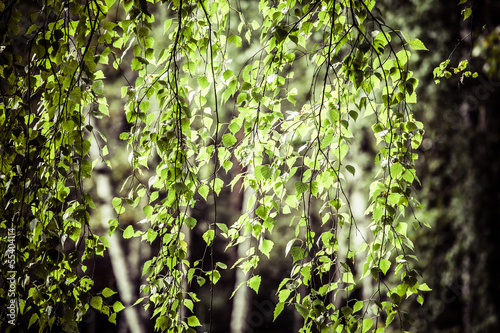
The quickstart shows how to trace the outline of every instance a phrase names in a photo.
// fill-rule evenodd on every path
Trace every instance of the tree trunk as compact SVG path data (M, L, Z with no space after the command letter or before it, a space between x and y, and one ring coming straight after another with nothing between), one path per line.
M233 304L231 316L231 333L244 333L248 332L248 328L247 321L250 310L250 295L248 286L244 283L233 296ZM255 191L249 187L244 191L242 210L242 214L249 211L249 217L252 218L252 214L250 212L254 207L248 207L248 205L250 198L255 195ZM250 246L251 238L251 233L248 238L237 246L237 258L244 258ZM248 279L245 274L241 269L237 269L236 272L235 285L235 289L242 283ZM254 171L249 168L249 173Z
M109 243L108 251L111 262L114 275L116 280L120 298L125 307L124 316L127 324L123 326L119 323L119 332L145 333L140 321L140 315L137 307L132 307L134 301L137 297L133 282L133 274L137 269L130 271L131 264L127 261L124 248L120 241L120 237L116 233L111 236L106 235ZM98 209L100 214L99 221L104 231L109 229L108 221L116 216L112 204L113 192L109 173L102 173L105 167L104 163L99 162L94 171L94 176L96 187L96 194L101 200L102 204ZM91 148L91 156L93 159L98 158L99 154L97 145L93 144ZM130 253L134 256L139 256L139 253ZM138 260L133 260L136 264ZM138 268L137 264L134 267Z

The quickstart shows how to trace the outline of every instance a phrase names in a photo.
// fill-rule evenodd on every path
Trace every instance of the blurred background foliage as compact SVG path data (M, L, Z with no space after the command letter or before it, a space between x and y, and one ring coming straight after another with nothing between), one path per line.
M416 118L424 122L426 131L416 168L422 184L418 195L425 208L416 215L433 227L429 230L419 230L414 238L419 259L418 267L433 290L428 296L423 307L410 310L415 316L413 332L491 332L499 330L500 297L498 259L499 243L496 239L499 233L500 165L499 151L500 145L500 116L498 112L499 103L500 75L498 68L500 5L497 1L474 1L458 7L455 1L396 1L382 1L388 23L422 39L431 52L420 53L413 59L416 73L420 80L419 91L419 102L415 108ZM460 73L436 85L432 73L433 68L449 58L451 67L458 67L459 61L470 59L470 70L479 74L478 78L465 78L461 84ZM462 15L462 9L472 7L472 14L465 22Z

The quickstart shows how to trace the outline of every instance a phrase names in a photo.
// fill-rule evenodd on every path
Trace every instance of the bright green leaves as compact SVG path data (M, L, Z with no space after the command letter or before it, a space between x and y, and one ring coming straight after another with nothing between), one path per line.
M206 201L207 199L207 198L209 191L209 187L206 185L201 185L198 190L198 192Z
M307 319L309 315L309 309L305 306L299 303L296 303L295 306L296 309L299 314L305 319Z
M453 67L447 68L450 63L450 58L440 63L440 65L433 70L433 74L435 79L435 84L440 83L440 78L444 77L449 80L454 74L461 74L459 81L463 84L464 78L477 78L479 73L475 72L473 74L470 70L466 70L469 66L468 60L461 60L456 68Z
M468 7L462 10L462 14L464 18L463 19L464 21L468 19L472 14L472 8L470 7Z
M109 114L103 71L97 68L98 63L107 64L111 49L103 44L112 42L113 23L106 19L107 7L106 2L84 6L74 3L49 2L42 8L47 19L37 22L21 22L21 17L36 17L39 13L37 7L22 7L22 14L18 3L11 3L7 9L2 2L0 10L6 15L4 39L0 58L0 77L4 93L0 98L0 145L2 149L2 165L0 169L1 188L0 233L7 236L9 228L25 251L23 255L16 255L17 275L32 277L22 283L25 292L15 295L20 308L17 321L25 321L33 331L55 331L55 323L66 332L78 331L78 323L89 308L95 308L110 317L111 311L102 299L109 296L110 290L104 289L102 297L90 292L92 281L82 273L87 269L82 263L85 259L103 255L109 245L106 238L97 236L89 229L97 207L90 193L94 193L92 182L83 178L91 178L93 166L89 157L91 142L95 142L93 125ZM101 156L107 155L106 138L100 138ZM30 42L21 50L12 46L20 42L19 38ZM60 252L59 248L74 250ZM43 295L51 295L47 300Z
M423 42L420 40L416 38L410 42L410 46L415 50L422 50L429 51L425 46Z
M363 301L358 301L354 304L353 309L353 313L355 313L363 309L364 303Z
M101 310L102 308L103 301L101 297L97 296L93 296L90 302L90 305L97 310Z
M441 81L437 78L445 77L448 79L450 78L452 74L450 71L446 70L450 62L450 59L448 59L440 63L440 65L433 70L433 73L435 80L436 78L435 82L436 84L440 82Z
M267 165L260 165L256 167L255 168L254 172L256 180L259 182L263 180L267 180L271 179L272 173L272 172L271 168Z
M296 192L296 196L299 197L310 188L309 184L300 181L296 181L294 184L294 185Z
M408 61L411 55L412 54L408 51L404 49L396 53L396 57L395 60L398 68L403 68L404 65L407 64Z
M117 214L122 214L125 210L122 200L119 198L114 197L112 201L112 204Z
M416 178L413 149L417 149L423 137L423 126L411 118L406 104L415 102L418 82L409 69L410 51L427 50L422 42L385 27L371 14L375 1L301 3L296 1L259 2L259 11L242 12L224 0L189 2L175 0L166 4L141 1L122 2L127 19L104 17L113 0L100 3L100 12L84 12L74 3L68 4L71 15L46 27L31 27L28 33L34 38L32 73L19 72L14 63L29 63L30 59L17 60L7 46L3 52L0 72L10 91L0 104L2 128L20 129L8 133L2 165L8 198L21 198L19 189L30 190L24 203L11 201L7 216L17 216L23 207L32 207L34 216L23 216L27 235L22 236L30 257L22 266L28 267L46 253L58 257L47 244L60 244L61 240L86 243L84 259L103 254L108 245L106 238L92 237L87 229L93 199L84 193L80 177L92 177L92 165L87 161L90 148L89 132L95 132L113 105L99 64L135 70L135 80L121 90L127 131L119 136L128 146L131 175L111 203L116 215L139 211L145 231L128 221L122 235L126 241L133 237L161 246L157 254L145 262L142 273L148 279L142 290L152 306L157 330L167 330L179 324L190 331L202 325L195 316L180 316L182 307L195 314L196 294L180 288L186 280L203 288L218 282L225 264L218 262L209 272L187 242L191 232L202 235L202 246L216 248L221 237L232 246L240 246L244 239L252 238L246 257L238 259L234 266L252 276L243 284L258 293L263 279L255 273L260 261L285 256L292 268L280 286L274 319L289 305L305 318L305 325L316 325L320 331L372 331L377 312L395 312L389 305L398 304L410 293L428 291L428 287L408 276L411 244L402 219L412 198L411 185ZM361 121L375 123L378 174L369 191L371 226L355 226L371 233L361 249L355 248L350 184L354 176L368 177L361 165L354 160ZM55 283L46 279L48 272L35 272L51 285L38 284L42 294L62 295L57 304L75 303L67 314L89 306L109 315L112 323L124 308L123 303L105 304L116 293L106 287L101 294L88 296L88 305L66 292L69 282L71 291L84 292L91 290L91 283L74 275L83 259L77 251L60 262L72 272L54 271ZM402 287L377 291L382 301L375 314L365 313L373 302L349 300L341 310L320 301L350 293L360 281L355 265L366 259L362 274L367 278L384 279L394 271L403 282ZM248 191L248 206L235 223L220 220L221 216L202 224L190 215L201 202L208 209L227 194L222 190L227 179L233 191ZM30 77L32 93L41 91L41 115L27 114L20 96L28 96L26 77ZM441 65L436 75L466 74L467 63L461 62L455 70ZM40 171L17 162L26 160L25 153L40 156ZM47 308L32 308L31 326L48 316ZM48 17L66 15L57 2L47 5ZM260 50L257 56L238 61L242 48ZM271 233L282 222L289 223L290 233ZM43 223L41 217L48 221L65 221L61 230ZM26 167L25 183L16 183L15 175ZM109 221L110 235L120 226L117 217ZM111 144L100 151L103 156L114 153ZM20 117L6 119L7 107ZM155 14L168 11L167 17L155 20ZM120 108L114 108L111 117L120 117ZM239 22L229 26L229 13ZM279 253L281 242L287 243L284 253ZM296 291L303 284L307 293ZM279 238L291 234L292 241ZM52 32L34 36L35 31Z
M189 327L195 327L202 326L199 320L196 316L191 316L187 318L187 323Z
M116 292L112 290L111 289L106 287L106 288L103 289L102 293L103 297L107 298L112 296L117 293Z
M242 43L242 41L241 37L236 35L233 35L228 38L228 42L229 44L234 43L237 47L241 47Z
M219 195L221 190L224 185L224 181L218 178L217 178L214 180L214 184L213 189L216 194Z
M426 283L422 283L424 284L420 284L418 287L418 290L423 291L432 291L432 289L428 287Z
M290 250L290 254L292 255L293 261L294 263L303 259L306 257L307 253L305 249L301 247L296 246L292 246Z
M202 237L205 242L209 245L211 244L215 236L215 231L213 230L207 230L203 235Z
M269 258L274 245L274 242L270 240L264 239L263 239L260 245L260 248L261 252Z
M248 287L249 287L256 292L257 294L261 283L261 276L257 275L255 275L251 277L247 282Z
M229 133L228 133L224 135L222 140L224 145L224 146L229 147L233 146L237 141L233 134Z
M273 314L273 321L277 320L276 319L281 313L284 309L285 302L280 302L276 304Z
M112 306L114 312L117 313L125 309L125 306L119 301L117 301L113 304L113 308Z
M130 225L124 230L123 234L123 238L128 239L134 236L134 229L132 225Z
M395 163L393 163L390 168L391 174L391 176L395 178L399 178L403 172L404 170L404 168L401 163L397 162Z
M370 331L373 326L373 320L370 318L365 318L364 320L363 318L362 329L362 333L364 333Z
M164 22L164 33L167 33L169 30L172 24L173 20L174 19L166 19Z
M202 89L208 88L210 85L210 84L205 76L202 76L198 77L198 83Z
M388 274L387 273L387 272L391 266L391 262L390 261L385 259L381 259L380 262L380 268L384 275Z

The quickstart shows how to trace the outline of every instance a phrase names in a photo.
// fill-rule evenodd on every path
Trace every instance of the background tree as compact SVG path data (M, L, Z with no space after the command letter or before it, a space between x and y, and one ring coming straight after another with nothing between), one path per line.
M421 218L429 222L433 228L415 239L424 276L433 289L424 307L416 312L415 331L429 330L437 332L477 332L498 330L498 271L496 265L497 242L493 238L497 231L498 214L495 203L498 197L498 158L495 153L498 142L497 94L499 86L497 62L499 26L498 15L500 8L495 1L462 1L459 7L457 3L407 2L392 1L384 4L401 11L401 16L388 16L388 23L400 25L408 32L415 31L433 52L419 54L417 75L423 80L418 94L424 102L415 107L416 117L426 124L426 138L423 144L417 169L422 181L422 196L426 209ZM433 68L449 57L448 69L453 76L448 80L442 77L439 85L434 84ZM478 72L479 76L473 80L453 72L463 60L469 61L466 71ZM465 21L465 16L472 13Z

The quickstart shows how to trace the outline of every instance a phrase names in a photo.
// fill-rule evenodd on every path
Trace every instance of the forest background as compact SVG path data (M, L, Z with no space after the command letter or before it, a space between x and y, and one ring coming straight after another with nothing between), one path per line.
M405 311L413 315L411 332L494 332L500 330L500 273L497 255L500 251L498 241L500 213L498 207L500 196L500 121L498 92L500 88L500 4L494 1L470 1L459 5L455 2L385 0L376 2L386 24L419 38L429 51L413 52L410 66L418 80L418 103L412 106L415 119L424 124L425 134L414 166L421 183L416 185L416 197L425 208L416 211L416 217L432 227L408 230L419 260L413 264L432 291L425 293L425 302L405 304ZM142 304L129 308L140 296L140 286L144 283L143 266L155 250L131 235L143 228L141 211L128 210L121 215L114 235L109 238L109 248L100 256L93 257L86 273L93 277L95 293L110 287L109 304L126 304L126 311L118 305L115 325L95 306L91 306L79 326L81 332L151 332L155 324L151 310L145 311ZM232 270L222 273L214 291L193 287L198 292L197 317L204 324L211 321L211 332L297 332L302 317L286 309L275 321L276 286L291 269L292 262L282 259L287 247L285 235L295 231L286 224L275 229L273 239L274 247L268 258L262 257L258 270L262 277L258 294L247 292L238 306L230 296L241 280ZM124 195L120 191L124 181L131 173L127 148L120 135L128 125L121 111L124 107L122 87L137 77L137 73L125 67L120 71L102 66L109 113L95 124L107 139L106 152L89 149L92 156L106 155L112 170L102 163L94 165L93 176L85 182L85 188L93 195L97 208L90 213L90 228L95 235L106 236L108 232L108 220L115 218L121 207L111 199ZM375 143L370 124L360 118L354 134L359 143L350 148L350 163L357 168L345 189L355 201L351 203L359 228L366 228L370 221L364 214L370 199L362 189L368 187L375 172L372 162L376 159ZM223 187L217 202L218 217L230 224L238 219L246 204L245 190L236 195ZM479 73L476 78L462 76L461 69L436 84L433 70L447 59L450 67L460 67L461 60L469 60L467 70ZM190 236L192 256L202 256L206 248L206 227L192 229ZM157 21L150 33L156 44L161 46L165 19L172 15L165 6L153 13ZM251 45L243 43L231 56L236 68L242 68L253 52ZM242 255L222 245L211 248L218 261L234 263ZM206 205L196 205L191 213L200 219L209 218L213 212L213 202L207 201ZM240 1L237 6L248 12L259 10L257 1ZM296 76L307 75L308 66L295 68ZM228 120L231 110L221 109L220 118ZM34 2L20 2L27 10L37 6ZM299 93L297 106L306 98ZM472 8L471 14L465 8Z

